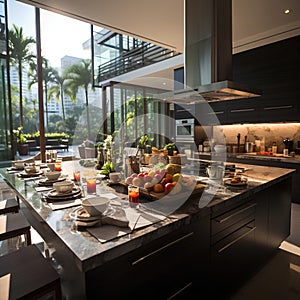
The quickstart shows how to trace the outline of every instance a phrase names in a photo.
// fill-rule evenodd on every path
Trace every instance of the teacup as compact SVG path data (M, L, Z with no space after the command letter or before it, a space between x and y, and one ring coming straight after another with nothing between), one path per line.
M109 177L111 181L111 182L116 183L120 182L121 180L121 173L117 172L111 172L110 174L109 172Z

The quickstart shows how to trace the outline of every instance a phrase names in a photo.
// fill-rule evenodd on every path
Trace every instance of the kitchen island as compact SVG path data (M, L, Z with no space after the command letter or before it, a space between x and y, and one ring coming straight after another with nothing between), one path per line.
M24 181L15 174L9 174L4 168L0 172L9 185L14 188L22 201L21 210L49 246L53 256L60 266L59 270L62 280L62 288L66 299L92 299L99 295L104 299L166 299L170 297L188 297L189 293L212 294L217 290L208 284L212 282L218 285L218 291L223 293L227 289L235 288L240 280L247 277L269 258L272 253L289 234L290 224L291 184L293 170L288 169L246 165L240 166L247 168L248 184L240 188L228 186L217 191L215 196L211 197L208 185L201 196L191 197L177 210L160 221L132 232L121 237L102 243L86 230L80 230L74 226L74 221L70 216L75 207L53 211L42 199L41 193L36 191L34 180ZM112 192L123 193L123 186L110 186ZM200 210L199 197L202 202L208 197L210 202Z

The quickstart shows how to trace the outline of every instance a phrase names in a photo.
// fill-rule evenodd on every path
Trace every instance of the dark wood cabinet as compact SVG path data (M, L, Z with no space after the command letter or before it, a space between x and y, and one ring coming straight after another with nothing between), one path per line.
M300 36L291 38L246 51L239 53L233 55L233 81L249 86L262 91L262 97L215 102L209 104L215 112L221 124L248 123L273 122L294 121L300 121L300 90L298 87L300 80L300 74L299 70L300 64ZM180 108L175 115L176 118L186 118L192 116ZM215 123L209 124L209 119L204 119L208 126ZM180 72L177 72L176 78L180 78ZM200 121L203 116L200 115Z
M236 204L234 207L225 209L212 216L211 223L211 266L210 273L211 281L219 288L212 291L214 297L220 296L225 292L230 292L232 288L236 286L243 279L247 277L254 268L256 260L257 250L255 239L256 229L255 217L257 204L253 199L248 197L241 202Z
M279 182L279 184L262 190L246 198L241 202L232 207L221 210L211 216L211 281L215 285L219 287L214 296L220 296L224 292L230 292L255 272L259 266L267 260L280 245L290 234L291 187L291 178Z
M267 122L296 121L300 121L299 106L300 92L299 88L300 76L299 68L300 64L300 36L287 39L233 55L233 80L240 83L262 90L262 96L258 98L254 98L235 101L231 101L228 108L228 123L253 122ZM244 106L242 102L255 110L249 110L247 114L235 114L229 113Z
M135 250L104 266L95 271L88 273L88 278L87 282L93 287L98 287L96 291L91 288L87 289L90 298L101 290L101 294L104 299L167 299L171 297L178 299L186 297L188 295L192 295L194 287L204 289L206 288L205 280L207 276L209 265L209 234L210 218L209 215L200 219L175 231L171 234L152 242L145 246L139 247Z

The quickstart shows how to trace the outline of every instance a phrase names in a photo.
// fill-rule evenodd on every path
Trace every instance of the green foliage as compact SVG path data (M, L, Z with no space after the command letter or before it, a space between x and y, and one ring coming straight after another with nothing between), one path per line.
M108 174L115 171L115 169L113 163L114 162L109 161L105 163L101 169L100 174L106 175L110 175Z
M165 145L164 148L164 149L169 150L175 150L175 148L176 148L174 143L169 143Z
M147 144L148 144L149 141L153 141L153 138L151 138L146 134L145 134L139 139L138 144L138 148L143 149L145 149Z
M16 139L16 142L19 144L25 144L27 141L26 137L23 132L23 127L22 126L18 127L19 128L13 130L14 135Z

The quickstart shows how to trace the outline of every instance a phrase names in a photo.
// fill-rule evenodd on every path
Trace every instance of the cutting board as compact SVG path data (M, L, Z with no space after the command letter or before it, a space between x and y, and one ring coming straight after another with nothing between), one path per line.
M175 194L167 194L170 196L181 196L185 197L188 195L189 197L202 194L203 190L205 189L205 185L201 184L202 183L197 183L195 186L195 187L192 192L188 189L183 187L183 188L179 193ZM157 200L162 198L166 196L166 195L164 192L160 193L149 191L146 189L140 187L140 194L144 197L151 201ZM129 185L124 182L120 182L120 184L125 186L128 187L128 186Z

